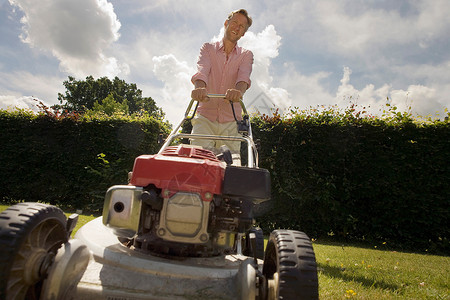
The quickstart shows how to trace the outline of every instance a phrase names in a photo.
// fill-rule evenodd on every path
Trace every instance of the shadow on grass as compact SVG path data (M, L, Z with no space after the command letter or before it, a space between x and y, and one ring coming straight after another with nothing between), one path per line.
M319 263L317 264L319 272L328 277L338 279L349 282L352 281L357 282L368 288L378 288L393 291L398 291L401 287L401 286L385 282L382 280L374 280L360 276L356 275L348 274L345 273L342 268L336 266L332 266L324 264Z

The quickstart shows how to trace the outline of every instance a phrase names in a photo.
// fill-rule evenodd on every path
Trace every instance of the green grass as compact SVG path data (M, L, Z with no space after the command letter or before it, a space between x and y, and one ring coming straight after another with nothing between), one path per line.
M317 241L313 243L319 270L319 291L321 299L346 299L350 298L357 299L450 299L449 289L450 277L450 257L410 253L405 253L387 250L372 248L364 248L347 245L341 245L330 243L325 244Z
M313 245L319 270L319 293L321 299L446 299L450 299L449 285L450 281L450 257L421 254L398 252L387 249L388 245L379 245L371 248L318 241L314 241ZM80 215L77 225L72 235L82 226L96 217L91 215ZM5 210L8 206L0 204L0 211Z

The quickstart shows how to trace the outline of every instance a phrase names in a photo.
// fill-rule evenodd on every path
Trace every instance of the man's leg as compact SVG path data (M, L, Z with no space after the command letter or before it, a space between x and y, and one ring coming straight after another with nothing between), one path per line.
M217 125L210 121L206 118L200 115L198 115L193 119L191 120L193 128L192 129L192 134L212 135L217 135L217 133L215 133ZM213 140L199 139L191 139L191 144L201 146L206 149L213 150L214 152L215 145L215 141Z
M224 136L240 136L238 132L236 121L224 123L212 122L206 118L200 115L199 115L191 121L193 126L192 134L217 135ZM202 139L191 139L191 144L196 145L202 146L204 148L212 151L216 154L220 154L220 147L223 145L227 146L230 150L232 154L233 161L233 165L241 166L240 151L241 142L239 141L208 140Z
M240 154L241 142L239 141L222 141L224 145L226 145L230 150L232 154L233 161L233 165L238 166L242 165L241 164ZM235 121L232 122L222 123L219 124L219 129L220 135L238 137L239 135L237 125Z

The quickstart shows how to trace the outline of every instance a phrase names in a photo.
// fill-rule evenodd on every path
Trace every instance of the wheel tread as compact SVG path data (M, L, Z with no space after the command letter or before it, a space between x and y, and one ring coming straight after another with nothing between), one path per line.
M17 273L23 269L15 263L25 258L19 256L21 247L25 247L24 243L27 239L27 235L35 229L42 221L53 220L61 224L59 234L65 232L65 228L66 218L63 212L59 208L45 204L26 202L24 203L19 203L7 209L0 214L0 299L13 299L17 296L11 294L7 294L8 281L10 284L20 284L20 278L15 280L16 282L9 281L10 275L13 272ZM51 244L51 249L58 247L61 243L67 241L67 235L64 240L58 243ZM11 289L9 293L13 292Z
M266 251L267 267L265 262L263 272L270 279L272 274L278 270L279 278L279 299L318 299L318 289L317 266L313 249L312 244L307 235L302 232L290 230L276 230L271 233Z

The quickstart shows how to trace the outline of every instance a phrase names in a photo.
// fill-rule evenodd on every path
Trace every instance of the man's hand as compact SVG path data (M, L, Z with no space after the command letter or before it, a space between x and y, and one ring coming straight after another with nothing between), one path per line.
M242 96L242 92L240 90L236 89L228 89L225 95L225 99L229 101L235 102L239 102L241 100Z
M207 92L206 88L202 87L198 87L200 88L195 88L191 93L191 98L200 102L204 102L209 101L209 97L207 96Z

